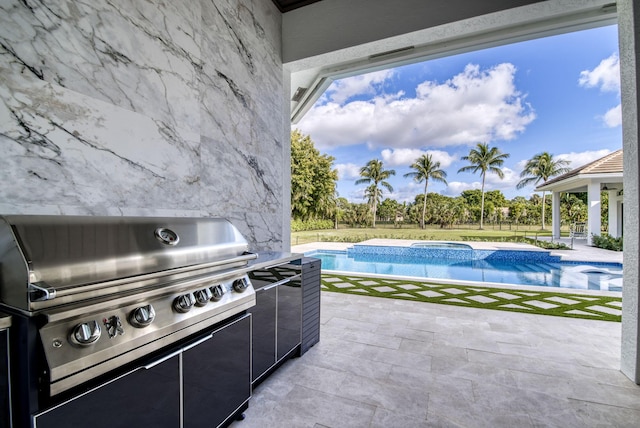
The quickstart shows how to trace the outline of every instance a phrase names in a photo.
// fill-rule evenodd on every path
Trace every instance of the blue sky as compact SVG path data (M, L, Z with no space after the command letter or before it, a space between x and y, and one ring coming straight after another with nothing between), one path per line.
M447 184L429 182L429 191L455 197L467 189L480 188L480 175L456 172L467 164L459 159L479 142L486 142L511 155L503 166L504 180L488 173L485 191L500 189L508 199L519 195L529 197L533 192L533 186L517 191L515 187L525 162L536 154L545 151L571 162L570 168L578 167L622 147L617 30L615 25L466 53L335 81L299 123L293 127L309 135L321 152L335 157L334 165L339 171L338 194L353 202L363 202L365 185L355 186L360 168L372 159L382 159L386 169L395 169L396 175L389 180L395 190L392 194L386 191L382 197L411 202L424 186L403 177L414 160L424 153L430 153L447 173Z

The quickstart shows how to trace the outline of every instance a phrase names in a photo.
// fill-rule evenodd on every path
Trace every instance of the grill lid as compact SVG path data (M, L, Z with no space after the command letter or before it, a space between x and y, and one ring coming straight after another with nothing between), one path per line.
M119 279L181 269L197 268L203 265L223 264L228 261L242 259L248 248L248 242L231 223L224 219L202 218L95 217L91 216L5 216L0 223L0 296L4 304L29 310L29 297L26 290L42 289L46 299L47 290L58 290L111 281Z

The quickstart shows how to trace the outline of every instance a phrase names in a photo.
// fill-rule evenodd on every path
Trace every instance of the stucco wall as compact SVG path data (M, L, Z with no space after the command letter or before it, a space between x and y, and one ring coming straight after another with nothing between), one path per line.
M115 0L46 2L10 0L0 3L0 214L51 214L205 216L229 218L246 236L254 249L283 247L285 196L288 162L288 133L284 133L283 77L281 55L281 15L269 0L176 0L172 2Z
M640 275L640 227L637 220L640 215L640 158L638 150L638 141L640 132L638 127L639 109L638 83L640 75L640 7L636 0L619 0L618 5L622 111L623 127L624 169L624 271L622 330L621 371L640 385L640 319L639 315L640 289L638 282Z

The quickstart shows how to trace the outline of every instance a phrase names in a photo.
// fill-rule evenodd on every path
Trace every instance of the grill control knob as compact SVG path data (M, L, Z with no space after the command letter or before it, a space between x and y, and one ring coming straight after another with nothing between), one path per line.
M217 285L209 288L212 294L211 300L215 302L220 301L222 298L224 294L224 290L222 286L221 285Z
M100 338L101 332L100 324L94 320L88 322L77 325L72 332L71 339L73 343L83 346L88 346L93 344Z
M176 298L173 305L175 310L180 313L185 313L192 309L195 304L195 298L192 292L184 295L182 295Z
M197 291L193 294L195 294L196 303L194 303L198 306L204 306L211 300L212 296L212 292L209 288L205 288Z
M151 324L155 318L156 314L154 309L152 305L145 305L147 306L138 307L132 311L129 320L134 327L141 328L145 327Z
M248 285L246 278L241 278L233 281L233 287L235 291L239 292L243 292L247 289Z

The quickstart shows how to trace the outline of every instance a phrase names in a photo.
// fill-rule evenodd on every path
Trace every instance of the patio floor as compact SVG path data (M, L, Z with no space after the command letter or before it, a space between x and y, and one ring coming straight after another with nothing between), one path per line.
M233 428L341 427L582 427L637 427L640 419L640 387L620 373L621 323L499 311L322 291L321 340L302 357L291 360L255 389L244 421L231 424ZM622 254L586 246L584 242L574 241L574 250L558 252L564 259L622 262ZM353 244L335 243L315 243L293 247L292 252L304 252L315 248L342 249ZM374 245L394 245L398 241L375 240ZM476 246L495 245L490 243L470 243ZM502 248L512 244L494 244Z
M621 327L620 323L525 314L326 292L322 292L321 340L302 357L287 362L255 390L244 421L231 424L233 428L302 427L592 427L598 426L637 427L640 419L640 388L619 372Z

